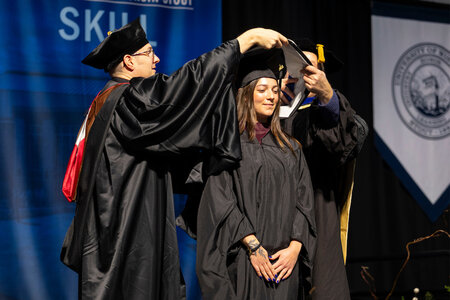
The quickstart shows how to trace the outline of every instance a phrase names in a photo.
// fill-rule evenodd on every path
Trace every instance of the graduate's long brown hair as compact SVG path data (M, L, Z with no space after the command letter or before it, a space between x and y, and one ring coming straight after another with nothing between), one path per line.
M259 78L252 81L247 85L239 89L236 97L237 101L237 109L239 125L239 130L241 135L246 130L248 133L250 141L251 140L255 139L255 127L257 122L257 118L254 106L253 94L258 81L261 78ZM285 151L286 145L290 150L295 156L295 152L289 140L288 136L281 128L279 114L281 100L280 93L280 89L278 89L278 101L272 115L269 119L271 131L281 149ZM292 138L300 147L300 143L296 139Z

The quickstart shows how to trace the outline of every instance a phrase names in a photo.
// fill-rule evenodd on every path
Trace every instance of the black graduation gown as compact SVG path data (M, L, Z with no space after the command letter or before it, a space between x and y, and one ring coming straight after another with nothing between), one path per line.
M311 261L314 255L315 239L315 225L313 209L313 194L309 172L300 147L293 142L296 158L286 146L285 152L280 148L270 132L262 139L261 145L257 140L249 141L245 131L241 136L242 159L237 168L208 178L199 207L197 231L197 273L204 299L298 299L306 283L301 282L300 268L303 276L307 278L312 266ZM289 246L291 240L299 240L303 245L299 259L290 277L278 284L269 283L258 277L249 260L246 247L239 241L248 234L254 234L270 255Z
M343 200L340 191L340 173L344 164L355 157L358 144L358 127L354 118L355 113L346 98L336 90L339 100L340 113L338 124L330 124L329 120L323 120L320 112L320 108L315 102L311 107L297 111L294 115L284 121L284 129L301 142L310 171L314 189L315 211L317 230L317 245L314 262L313 279L313 288L312 299L332 299L341 300L350 299L350 295L346 273L341 242L340 213L340 205Z
M61 261L79 273L79 299L180 299L186 297L179 263L172 187L171 164L177 156L190 157L200 151L207 156L205 165L208 172L214 172L240 160L240 145L232 81L241 56L237 40L232 40L190 62L170 76L157 74L149 78L134 78L120 94L111 94L97 116L88 137L77 192L77 205L74 219L66 235L61 255Z

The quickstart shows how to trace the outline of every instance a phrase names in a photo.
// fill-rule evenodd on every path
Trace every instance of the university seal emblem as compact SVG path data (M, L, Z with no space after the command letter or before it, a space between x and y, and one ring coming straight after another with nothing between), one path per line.
M437 44L429 43L421 43L412 47L403 53L398 61L394 70L392 82L393 97L396 109L403 123L411 130L418 135L428 139L438 139L443 138L450 134L450 52L445 48Z

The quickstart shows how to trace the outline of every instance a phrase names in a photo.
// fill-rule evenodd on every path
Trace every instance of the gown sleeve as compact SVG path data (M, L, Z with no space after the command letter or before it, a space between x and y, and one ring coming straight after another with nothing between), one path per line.
M254 227L238 207L237 200L234 192L233 177L228 171L225 171L216 176L210 176L207 181L199 207L197 226L197 273L202 290L202 294L208 299L208 295L220 295L225 299L231 299L230 291L234 289L229 286L232 281L228 272L229 263L238 252L241 246L239 241L244 237L255 232Z
M206 151L212 154L206 162L206 169L212 172L221 169L221 163L231 163L240 159L240 145L238 127L233 89L233 81L240 58L239 44L236 40L232 40L186 64L170 76L158 74L148 78L135 78L130 81L130 86L124 93L116 108L112 123L112 128L125 146L134 151L169 154L177 154L195 151Z
M337 91L334 91L337 93L339 101L339 118L337 123L333 126L328 126L329 122L324 122L322 117L318 109L313 109L311 112L311 116L309 132L309 136L307 139L307 143L320 143L325 151L324 155L332 159L332 160L336 166L342 165L353 157L355 148L357 147L359 141L358 132L358 124L355 118L356 114L343 94Z
M300 254L303 264L312 270L312 263L315 251L317 232L316 234L316 229L314 211L314 198L311 180L309 172L303 152L302 152L300 148L297 155L300 156L298 160L297 186L296 213L292 227L291 240L296 240L302 243L302 249Z
M320 114L323 121L330 126L334 126L338 122L339 118L339 99L336 91L333 91L333 94L331 98L327 104L323 105L319 102L318 101L318 105L320 109Z
M253 227L247 218L241 211L238 205L236 197L234 193L233 178L229 171L225 171L218 175L209 177L205 186L199 208L198 215L203 217L198 219L198 235L202 235L203 239L208 238L214 246L212 249L217 249L221 255L224 255L245 236L256 233Z

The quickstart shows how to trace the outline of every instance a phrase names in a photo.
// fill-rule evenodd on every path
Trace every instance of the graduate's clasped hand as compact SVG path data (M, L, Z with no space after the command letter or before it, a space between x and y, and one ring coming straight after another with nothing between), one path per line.
M249 256L250 261L258 276L262 279L264 277L268 281L277 283L288 278L291 274L294 267L297 261L302 245L299 241L292 241L289 247L281 250L270 256L269 256L267 251L261 246Z
M300 242L293 240L288 248L283 249L277 252L269 258L274 261L277 261L272 265L278 275L278 279L277 284L281 280L287 279L291 274L293 270L298 259L298 256L301 250L302 245Z

